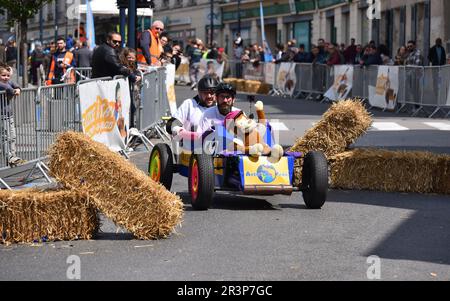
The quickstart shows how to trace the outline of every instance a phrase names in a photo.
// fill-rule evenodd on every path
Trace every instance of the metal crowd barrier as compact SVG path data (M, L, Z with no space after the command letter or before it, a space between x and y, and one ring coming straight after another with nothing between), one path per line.
M75 93L76 84L61 84L52 86L38 87L36 99L36 123L35 127L36 133L37 158L46 156L49 148L55 141L58 134L70 130L77 131L81 131L80 113L78 99Z
M158 103L160 99L159 91L159 87L157 78L158 74L157 70L152 70L152 71L144 73L143 78L143 82L141 95L141 102L138 110L139 122L139 130L145 130L149 126L153 124L159 120L156 108L158 107Z
M36 171L40 171L47 180L52 182L47 174L48 170L44 163L50 146L54 143L58 134L67 130L82 131L79 86L88 82L103 80L109 80L113 78L107 77L79 81L75 84L63 84L48 86L42 86L37 89L23 89L20 95L9 100L5 92L0 92L0 138L1 142L0 155L0 188L10 188L4 179L22 172L28 172L24 182ZM140 97L137 104L137 110L138 126L141 131L130 131L130 136L140 137L147 149L153 145L142 132L148 130L154 130L163 140L168 138L162 126L162 117L171 116L166 87L166 68L155 68L155 70L145 73L141 73L142 83L139 87ZM28 162L14 169L8 168L9 157L14 146L16 150L16 155ZM12 139L15 133L16 140Z
M283 93L282 87L279 87L277 78L275 78L275 81L272 89L269 94L272 95L276 96L280 96L284 94ZM280 67L279 63L278 65L277 63L275 66L275 74L278 75Z
M228 61L229 67L229 72L228 76L232 78L243 78L243 65L240 61L236 60L230 60Z
M92 68L90 67L79 67L75 68L72 68L68 69L76 79L76 82L83 80L88 80L92 78Z
M396 114L405 111L414 116L421 114L431 118L439 114L447 118L450 117L450 65L438 67L398 66L399 76L397 99L397 107ZM334 68L326 65L316 64L305 64L291 63L295 65L295 72L297 80L293 97L311 99L321 100L324 93L331 87L334 82ZM354 69L352 90L350 96L368 100L370 87L376 87L379 66L363 66L355 65ZM252 63L244 64L238 61L229 61L230 67L230 77L241 78L252 80L256 80L265 81L264 72L258 72ZM276 79L270 94L285 97L289 96L279 84ZM280 64L275 64L276 75L278 75ZM258 70L264 70L264 67Z
M139 130L145 131L161 122L162 117L170 115L170 110L167 98L166 85L166 79L165 68L160 68L144 73L143 76L141 100L138 112L139 126Z
M1 121L0 126L1 144L2 146L0 152L0 168L8 166L8 158L12 147L15 147L17 156L25 160L31 160L36 158L36 150L35 113L35 99L37 91L36 89L23 89L20 95L14 97L9 100L5 92L0 92L0 115ZM15 132L15 141L11 139ZM10 122L14 120L14 124Z
M432 114L431 117L432 117L440 111L444 114L446 118L450 118L450 66L443 66L445 67L440 67L439 79L439 84L438 105L439 105ZM444 110L448 110L447 112Z

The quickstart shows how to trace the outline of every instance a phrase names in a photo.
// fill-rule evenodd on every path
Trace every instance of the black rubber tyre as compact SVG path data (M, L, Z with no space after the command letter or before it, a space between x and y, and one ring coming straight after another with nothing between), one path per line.
M188 185L189 193L191 197L191 201L192 207L196 210L208 210L212 203L215 193L215 178L214 173L213 160L211 156L204 154L198 155L192 155L190 160L188 181Z
M149 164L149 176L155 181L160 183L165 186L166 189L170 190L172 185L173 173L173 169L174 171L172 152L169 146L166 144L161 143L154 146L150 155Z
M328 188L328 164L326 158L322 152L309 152L304 159L302 174L302 189L304 201L306 205L309 209L320 209L324 204L327 198Z

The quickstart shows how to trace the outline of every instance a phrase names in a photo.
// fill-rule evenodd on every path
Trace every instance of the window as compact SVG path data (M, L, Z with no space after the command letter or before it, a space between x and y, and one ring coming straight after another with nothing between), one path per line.
M295 23L293 28L294 30L294 36L297 42L296 48L297 47L301 44L304 44L305 46L306 51L310 51L311 37L311 23L310 21L307 21L303 22L299 22Z
M351 37L350 36L350 13L346 13L342 14L342 26L343 28L341 32L342 32L341 43L349 44L350 42Z

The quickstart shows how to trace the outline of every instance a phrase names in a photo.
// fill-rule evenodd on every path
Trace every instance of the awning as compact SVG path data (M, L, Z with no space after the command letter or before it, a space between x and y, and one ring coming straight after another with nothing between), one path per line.
M94 15L103 15L118 16L119 14L119 10L117 7L116 0L92 0L91 5L92 11ZM138 8L137 11L137 16L153 16L153 9L149 8ZM81 5L80 6L80 13L82 14L86 14L87 9L85 4Z

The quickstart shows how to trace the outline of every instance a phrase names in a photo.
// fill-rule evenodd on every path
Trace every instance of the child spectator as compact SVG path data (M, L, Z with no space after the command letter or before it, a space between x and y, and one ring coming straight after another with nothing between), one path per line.
M11 102L14 100L14 97L20 95L21 91L20 87L14 83L10 81L11 75L11 68L4 64L0 64L0 91L6 91L6 98L2 98L0 101L0 113L2 125L0 127L2 130L2 143L5 147L9 142L9 149L7 155L8 164L12 167L24 162L25 161L16 156L16 136L14 115Z
M141 73L139 71L137 67L136 55L136 51L131 48L123 48L119 55L120 64L126 67L130 71L130 75L128 77L130 81L130 116L129 120L130 128L136 127L136 113L140 103L140 90L142 83Z

